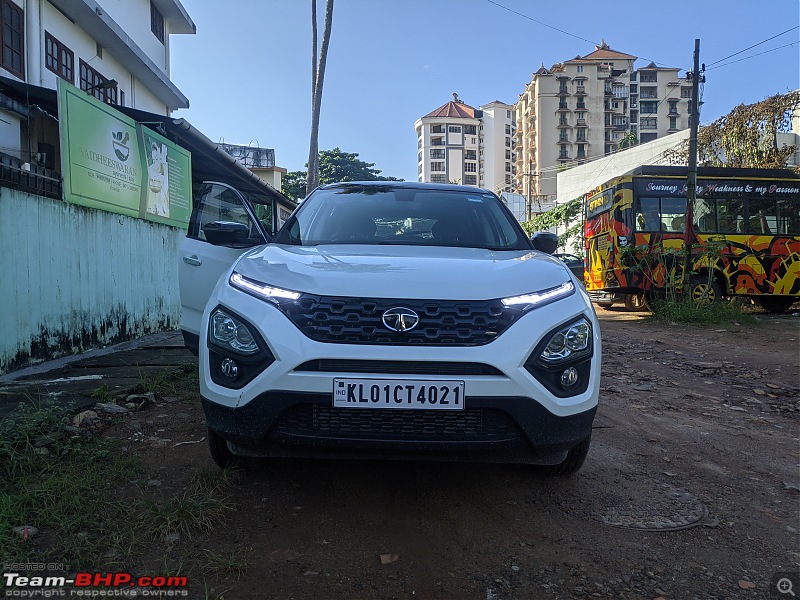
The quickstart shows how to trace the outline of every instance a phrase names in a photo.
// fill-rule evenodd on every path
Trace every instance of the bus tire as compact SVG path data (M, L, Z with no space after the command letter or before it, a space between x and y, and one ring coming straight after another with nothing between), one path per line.
M787 311L800 298L788 296L772 296L766 295L764 296L759 296L754 298L757 303L765 310L773 314L781 314Z
M690 297L693 302L699 305L716 305L721 301L722 295L722 289L719 283L713 278L709 280L709 276L697 276L692 279L690 290Z
M645 295L644 293L640 293L636 294L626 294L624 298L624 304L627 311L634 312L646 310L648 307Z

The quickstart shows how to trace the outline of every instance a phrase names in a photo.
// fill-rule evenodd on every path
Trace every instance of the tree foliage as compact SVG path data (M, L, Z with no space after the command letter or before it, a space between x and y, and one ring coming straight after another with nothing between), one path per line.
M319 168L319 185L323 184L350 181L399 181L399 179L380 175L382 171L374 168L375 164L366 162L359 159L359 154L344 152L337 147L332 150L326 150L319 152L318 160ZM307 175L306 171L294 171L288 173L282 180L281 191L290 198L298 199L306 197L306 187Z
M795 91L769 97L762 101L751 105L740 104L727 114L708 125L700 128L698 135L698 162L699 166L755 168L787 168L787 161L795 151L795 146L778 146L778 133L790 132L792 113L800 108L800 92ZM688 141L670 155L669 159L672 164L688 165Z
M564 248L567 240L573 239L573 249L581 253L583 220L582 207L582 197L578 197L570 201L555 207L541 214L534 216L531 220L521 223L529 236L538 231L545 231L554 228L563 230L559 237L559 246Z

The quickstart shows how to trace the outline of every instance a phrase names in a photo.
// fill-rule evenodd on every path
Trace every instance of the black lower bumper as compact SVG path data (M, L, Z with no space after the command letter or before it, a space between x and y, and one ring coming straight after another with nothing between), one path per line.
M353 458L409 458L421 460L458 460L546 464L559 464L569 449L590 436L596 407L578 414L562 417L552 414L536 401L523 397L470 397L466 399L467 408L461 411L358 409L332 408L330 395L275 391L262 394L242 407L230 408L202 399L208 427L227 440L235 454L246 456L293 456Z

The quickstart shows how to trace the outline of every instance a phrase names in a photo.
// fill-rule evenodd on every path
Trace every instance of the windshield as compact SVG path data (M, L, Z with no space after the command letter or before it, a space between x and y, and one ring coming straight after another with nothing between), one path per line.
M473 191L426 189L385 185L349 185L317 190L306 200L275 238L275 242L296 245L351 244L418 245L481 248L497 250L511 250L530 249L530 242L521 227L496 196L477 188Z

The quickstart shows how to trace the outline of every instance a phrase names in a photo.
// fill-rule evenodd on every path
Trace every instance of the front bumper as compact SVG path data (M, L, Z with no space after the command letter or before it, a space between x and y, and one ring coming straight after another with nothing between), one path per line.
M523 397L470 397L463 411L436 411L332 408L330 395L279 391L265 392L243 407L230 408L202 399L208 426L228 441L234 454L255 457L292 456L352 458L407 458L448 461L459 460L545 464L559 464L569 449L590 436L596 407L568 416L556 416L532 399Z

